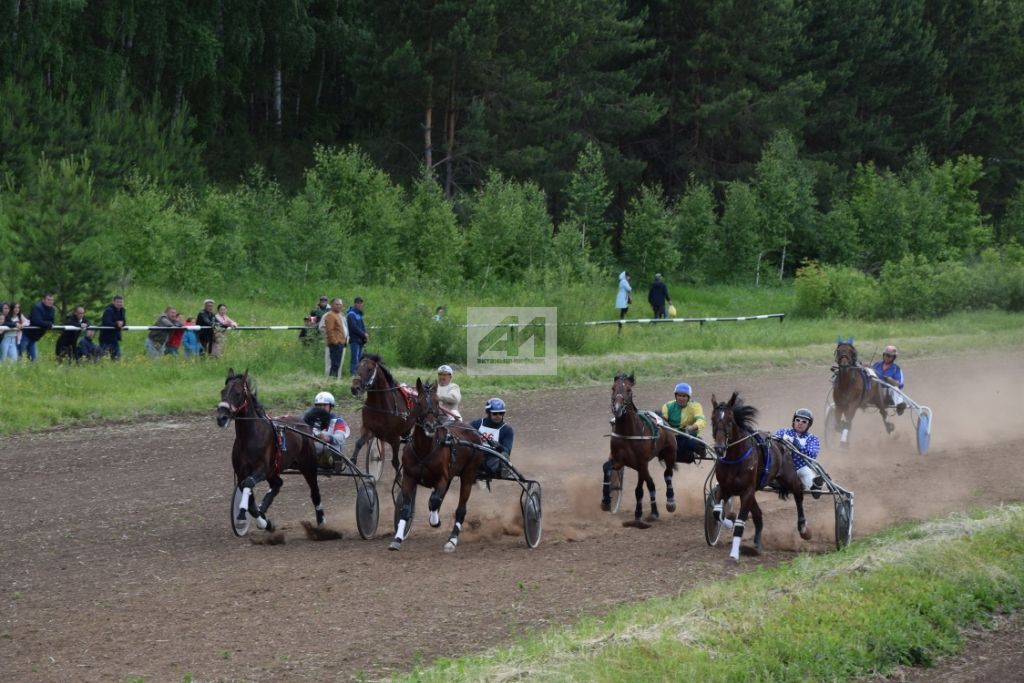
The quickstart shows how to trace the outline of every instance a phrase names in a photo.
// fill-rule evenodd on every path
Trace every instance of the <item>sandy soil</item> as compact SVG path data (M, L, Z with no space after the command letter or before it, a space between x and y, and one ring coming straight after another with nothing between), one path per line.
M469 503L469 527L456 554L442 553L456 497L446 500L441 530L425 525L426 494L418 497L416 528L399 553L387 551L392 515L389 474L379 486L383 506L377 538L363 542L355 531L354 486L343 478L322 481L329 525L343 533L341 541L315 542L306 538L299 523L314 517L302 478L289 478L270 515L285 533L285 544L267 545L233 537L228 519L232 480L229 458L233 429L218 429L210 415L60 430L5 439L0 456L0 583L0 652L7 680L179 680L188 672L198 680L347 680L362 676L377 678L441 657L479 651L552 624L566 623L625 601L677 594L698 584L785 560L800 552L835 552L832 499L807 502L814 541L798 539L792 505L761 495L766 512L765 555L743 558L738 569L725 567L726 546L710 547L704 542L702 486L710 465L682 466L675 483L681 507L646 531L621 527L632 516L630 499L617 516L599 512L600 466L608 452L609 388L525 393L506 397L517 433L514 463L543 484L544 534L540 547L529 551L522 538L517 485L500 481L490 493L477 486ZM835 480L856 493L854 538L893 523L1024 498L1018 395L1024 372L1024 352L976 358L905 359L909 394L935 411L932 451L918 456L909 415L896 419L896 434L887 437L876 414L857 416L850 450L828 449L820 459ZM776 429L801 405L821 414L830 376L824 363L819 369L772 377L716 376L700 379L696 396L708 407L712 391L721 399L734 389L762 411L761 426ZM675 379L639 378L635 392L641 405L654 408L670 396ZM1006 646L1002 679L1010 680L1024 664L1019 648ZM466 414L487 397L468 396Z

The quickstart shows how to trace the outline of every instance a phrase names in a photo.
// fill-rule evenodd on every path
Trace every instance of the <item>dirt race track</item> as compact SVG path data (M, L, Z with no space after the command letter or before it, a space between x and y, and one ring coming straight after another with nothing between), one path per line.
M418 496L416 526L400 553L388 552L392 513L389 472L379 486L382 503L377 539L363 542L355 531L354 487L346 478L321 481L329 525L343 533L343 539L319 543L306 538L299 522L314 518L302 478L289 477L271 512L287 543L267 546L233 536L228 519L233 480L228 459L235 430L215 426L212 395L210 414L141 423L110 424L5 438L0 455L0 579L3 585L0 650L7 681L179 680L188 672L198 680L347 680L362 675L374 679L444 656L477 652L525 633L603 611L621 602L674 594L738 571L725 566L727 546L710 547L704 542L702 486L710 465L682 465L674 483L681 507L646 531L621 527L633 515L631 490L616 517L599 511L600 466L608 452L609 387L506 396L517 435L512 461L544 486L544 533L540 548L528 550L521 532L518 486L497 481L491 494L477 486L469 503L468 529L456 554L442 553L457 495L445 501L441 530L425 525L427 495ZM855 492L855 537L900 521L1024 499L1019 392L1024 377L1024 353L904 361L910 395L935 411L931 454L917 455L909 414L896 419L896 433L887 437L875 413L856 417L850 450L826 449L820 460L835 480ZM777 376L714 376L697 380L697 397L708 410L712 391L721 399L734 389L762 411L760 425L773 429L786 423L794 408L807 404L820 417L830 375L825 367ZM788 559L798 552L834 552L834 515L830 497L806 503L815 540L803 543L796 534L793 504L761 494L766 513L765 555L743 557L738 572ZM641 407L655 407L668 398L675 380L639 377L635 393ZM463 403L470 416L486 397L471 395ZM663 498L659 466L655 478Z

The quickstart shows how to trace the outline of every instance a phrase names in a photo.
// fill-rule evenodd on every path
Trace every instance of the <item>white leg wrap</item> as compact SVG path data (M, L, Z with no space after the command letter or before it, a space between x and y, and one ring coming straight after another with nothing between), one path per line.
M440 524L440 520L439 511L435 510L430 512L429 517L429 522L432 527L436 527Z
M740 536L733 536L732 542L732 546L730 554L731 558L738 561L740 553L739 548L742 540Z
M406 521L404 519L400 519L398 523L397 529L395 534L395 538L400 541L404 540L405 536Z
M722 517L721 522L724 527L731 530L734 526L734 521L726 517Z
M267 528L268 524L267 520L263 517L256 517L256 524L258 529L264 530Z
M250 488L247 487L243 489L241 498L240 500L239 509L247 510L252 491Z
M796 471L797 475L799 476L805 490L810 490L813 484L814 474L810 467L805 465Z
M843 443L847 443L848 439L849 429L845 427L842 431L840 441Z

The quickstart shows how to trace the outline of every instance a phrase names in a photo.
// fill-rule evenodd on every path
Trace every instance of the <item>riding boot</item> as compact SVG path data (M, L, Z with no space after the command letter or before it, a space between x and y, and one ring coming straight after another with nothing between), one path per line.
M896 414L902 416L907 406L906 402L900 401L896 406Z

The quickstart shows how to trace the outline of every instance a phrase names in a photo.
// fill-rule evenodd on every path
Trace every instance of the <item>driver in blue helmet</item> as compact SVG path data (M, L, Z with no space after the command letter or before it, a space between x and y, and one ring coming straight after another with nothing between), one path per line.
M697 457L705 455L705 446L701 441L706 422L702 407L699 402L692 400L693 389L689 383L681 382L674 387L674 400L664 404L661 410L661 414L671 427L684 432L688 435L697 439L681 435L676 435L677 451L677 462L693 463Z
M820 498L820 489L824 481L808 466L805 460L816 460L820 451L820 442L817 436L809 432L810 428L813 423L813 414L808 408L800 408L794 412L790 428L777 430L773 435L777 438L783 440L792 446L793 464L805 490L810 491L815 499Z
M483 438L485 443L489 448L502 454L506 459L510 459L514 438L513 428L505 422L506 404L501 398L495 397L488 400L485 405L486 417L472 421L471 426L479 431ZM488 454L481 468L481 475L488 478L498 476L500 472L501 460L496 456Z

